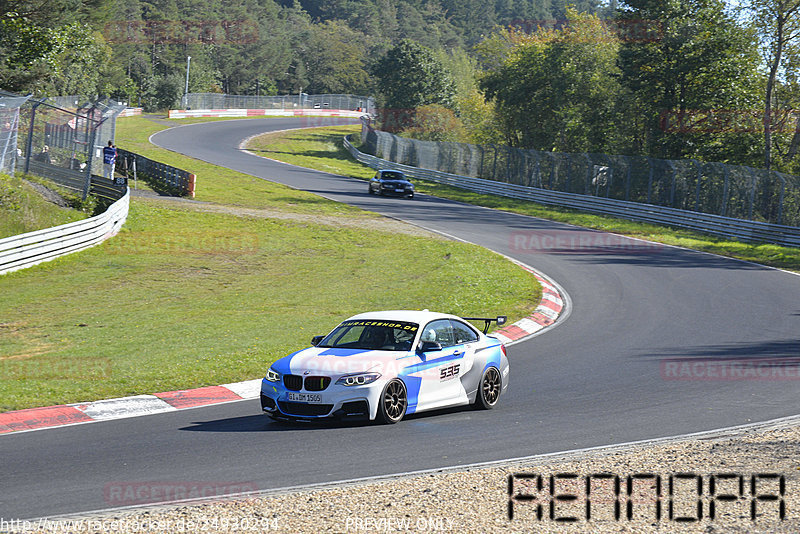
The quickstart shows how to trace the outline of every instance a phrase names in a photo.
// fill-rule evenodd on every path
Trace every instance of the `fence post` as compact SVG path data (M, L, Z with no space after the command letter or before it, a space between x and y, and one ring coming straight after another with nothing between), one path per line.
M592 183L592 176L593 164L590 156L588 153L584 153L587 161L587 165L585 187L585 194L590 194L590 187ZM595 196L599 196L596 193L595 191Z
M670 207L675 207L674 202L675 198L676 180L676 169L673 161L669 160L669 164L671 168L672 173L672 177L670 195Z
M695 207L694 211L700 212L699 207L700 192L701 182L701 175L702 177L701 171L702 165L696 160L691 160L695 162L696 168L696 182L695 203Z
M88 148L89 148L88 161L86 169L86 177L82 195L82 200L85 201L88 196L90 189L91 180L93 163L94 159L94 152L96 140L97 128L93 128L92 131Z
M721 206L720 215L725 216L729 194L729 169L727 165L721 164L723 167L724 182L723 191L722 205Z
M647 160L649 169L648 178L648 182L647 203L651 205L652 187L653 177L654 171L653 167L652 158L647 157Z
M496 174L497 162L497 147L496 145L492 145L494 152L494 159L493 163L492 180L498 181L497 180Z
M625 200L628 201L630 200L630 195L632 168L632 157L626 157L627 161L626 179L625 194Z
M757 177L756 172L754 168L751 167L749 168L752 180L751 179L752 185L750 193L750 199L748 210L748 219L752 220L753 216L755 197L755 193L757 182Z
M33 134L35 122L36 108L42 103L38 101L33 104L31 112L31 117L29 125L29 129L26 144L26 148L25 173L29 173L32 148Z
M781 188L779 198L778 213L777 224L782 224L782 211L784 200L784 194L786 182L784 178L775 171L771 172L775 172L776 176L781 180Z

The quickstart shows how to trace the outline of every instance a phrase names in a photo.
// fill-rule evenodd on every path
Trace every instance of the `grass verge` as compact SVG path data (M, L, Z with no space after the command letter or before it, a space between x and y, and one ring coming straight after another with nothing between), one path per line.
M79 210L60 207L46 200L19 176L11 176L0 173L0 238L8 237L64 224L87 218L87 214ZM56 189L52 184L47 184L49 188Z
M418 192L459 201L605 231L740 259L783 269L800 272L800 249L769 244L745 243L711 236L687 230L637 222L562 208L547 207L536 203L477 193L431 182L415 181ZM251 150L261 155L302 166L358 178L366 179L374 175L374 170L353 160L349 153L342 147L341 139L343 135L360 131L359 126L270 133L253 139L250 144Z

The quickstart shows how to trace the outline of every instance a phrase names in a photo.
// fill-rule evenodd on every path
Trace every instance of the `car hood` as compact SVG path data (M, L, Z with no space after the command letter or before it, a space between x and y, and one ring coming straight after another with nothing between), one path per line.
M413 354L406 351L389 351L311 347L292 354L275 362L271 367L276 371L283 374L304 374L307 370L309 375L318 375L336 377L347 374L372 371L384 374L390 373L395 374L398 368L397 362Z

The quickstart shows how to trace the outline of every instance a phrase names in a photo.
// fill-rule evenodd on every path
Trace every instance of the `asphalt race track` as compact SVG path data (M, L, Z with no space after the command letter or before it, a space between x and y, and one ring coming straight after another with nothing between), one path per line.
M183 126L154 135L153 143L191 156L450 234L511 256L547 274L565 289L572 302L571 315L562 324L533 339L510 347L511 378L508 394L489 412L462 410L410 417L397 425L341 427L289 426L269 422L255 400L148 416L1 436L0 517L29 518L109 508L108 487L133 482L247 483L262 490L481 462L688 433L800 414L800 276L715 256L640 242L569 226L418 195L413 201L369 196L365 182L294 167L260 158L238 149L240 140L261 132L304 126L308 119L252 119ZM708 380L703 369L723 359L723 369L759 362L768 377ZM720 471L711 458L706 473ZM694 362L680 367L676 360ZM298 349L309 340L298 339Z

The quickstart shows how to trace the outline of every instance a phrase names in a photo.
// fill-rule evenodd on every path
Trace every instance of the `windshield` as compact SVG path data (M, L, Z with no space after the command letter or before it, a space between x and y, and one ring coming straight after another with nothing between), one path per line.
M372 350L407 351L411 349L413 340L419 327L416 323L393 321L358 320L360 321L345 321L337 327L317 345L318 347Z
M381 178L387 180L405 180L405 176L401 173L397 172L386 172L382 173Z

